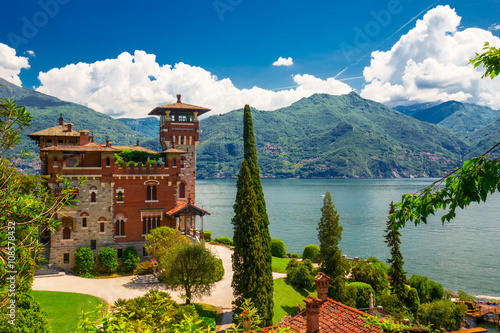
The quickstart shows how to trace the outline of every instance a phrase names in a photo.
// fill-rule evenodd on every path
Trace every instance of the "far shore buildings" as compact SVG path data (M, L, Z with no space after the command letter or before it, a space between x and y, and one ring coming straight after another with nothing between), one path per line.
M198 117L211 109L183 103L179 94L176 103L156 107L148 114L160 116L159 140L163 151L159 153L139 146L115 146L107 140L104 144L95 143L88 130L75 130L73 123L64 123L62 114L57 126L49 128L30 134L30 138L37 141L40 148L41 174L48 176L48 186L55 191L64 185L58 181L58 175L71 182L75 188L75 208L58 213L58 219L62 222L55 233L45 235L50 243L48 258L55 267L68 270L74 267L74 251L81 247L91 247L96 257L99 250L105 246L117 249L119 258L127 246L134 246L140 256L147 256L144 250L145 236L153 229L160 226L169 226L193 237L200 237L203 232L203 215L210 214L195 205L196 153L200 133ZM114 155L129 150L129 160L118 164ZM159 158L152 164L148 156ZM79 186L79 180L84 177L87 181ZM197 227L196 216L200 216L200 222ZM140 162L136 161L141 158L148 158ZM134 159L134 153L139 159Z

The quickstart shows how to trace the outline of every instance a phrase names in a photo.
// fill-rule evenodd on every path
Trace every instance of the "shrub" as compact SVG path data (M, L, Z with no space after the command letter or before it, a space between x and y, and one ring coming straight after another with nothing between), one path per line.
M302 262L300 262L292 258L288 263L286 268L287 272L287 276L286 280L295 287L300 288L311 289L314 285L314 275L315 271L311 261L307 259Z
M102 267L108 272L115 272L118 266L117 254L117 250L112 248L104 247L99 250L98 257L98 264Z
M363 282L369 284L378 294L382 294L382 291L388 288L388 281L387 268L384 263L381 262L376 259L371 257L370 260L371 264L364 261L358 261L352 269L352 281Z
M420 307L420 301L418 293L416 289L411 287L408 291L408 292L404 301L405 304L408 309L414 314L416 314Z
M211 242L212 240L212 235L210 231L205 231L203 232L204 238L204 240L207 242Z
M463 304L457 305L450 301L442 300L438 300L427 304L423 304L417 314L418 321L425 326L432 325L433 329L451 331L458 329L464 318L464 316L467 306Z
M216 258L217 265L216 272L217 270L216 278L215 282L219 281L223 278L225 271L223 266L223 262L222 259L218 258Z
M222 244L232 246L233 246L233 242L232 241L229 237L225 236L223 236L218 238L217 238L213 241L220 244Z
M2 333L12 333L29 332L46 333L51 332L47 313L33 297L28 294L24 294L21 299L16 299L15 318L15 325L8 324L10 319L7 315L10 314L10 310L5 306L0 309L0 327L2 327Z
M296 253L292 253L291 256L291 258L297 259L301 257Z
M76 275L86 275L91 272L94 268L94 261L93 252L90 248L86 247L81 247L75 251L75 264L74 271Z
M138 275L144 275L153 274L153 264L151 261L147 260L148 261L141 262L139 263L135 269L134 268L133 274Z
M441 284L434 281L430 280L425 276L421 276L413 274L409 281L411 287L416 289L421 303L426 303L437 299L441 299L444 295L444 290Z
M320 249L318 245L314 244L310 244L305 247L303 253L302 258L311 260L313 262L317 262L318 260Z
M271 252L272 256L281 258L285 258L286 254L286 247L283 241L279 239L275 238L274 238L272 239L271 240Z
M136 248L133 246L129 246L124 249L122 257L122 264L126 271L130 272L134 270L137 266L139 264L140 260L139 256L138 256Z
M375 292L372 287L368 284L363 282L355 282L347 284L346 288L347 298L351 301L348 303L355 303L355 308L368 308L370 303L370 293L374 294L374 305L375 303Z

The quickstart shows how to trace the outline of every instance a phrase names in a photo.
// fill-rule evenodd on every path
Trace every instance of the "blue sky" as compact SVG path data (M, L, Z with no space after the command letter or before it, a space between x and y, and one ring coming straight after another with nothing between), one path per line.
M262 109L270 110L287 105L314 92L341 94L354 90L364 96L390 105L454 99L500 108L497 82L482 82L479 71L472 71L466 62L487 40L500 47L500 4L498 0L481 1L480 6L469 1L414 1L404 0L340 2L326 1L262 1L258 0L136 1L18 0L3 4L4 17L0 23L0 75L12 82L68 100L84 104L116 117L142 117L155 105L173 101L175 93L182 93L184 101L210 107L217 113L224 113L248 103ZM276 62L281 57L289 61L280 66Z

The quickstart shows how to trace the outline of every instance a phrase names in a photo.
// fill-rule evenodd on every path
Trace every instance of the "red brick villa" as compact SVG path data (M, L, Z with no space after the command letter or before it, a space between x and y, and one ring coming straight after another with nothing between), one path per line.
M148 114L160 116L159 140L162 148L161 163L115 163L115 154L125 150L153 154L159 153L139 146L114 146L107 139L105 144L95 143L88 130L75 130L72 123L64 123L61 115L58 125L28 135L31 139L36 140L40 148L41 174L48 176L48 186L55 190L63 186L56 181L58 175L69 181L75 186L78 200L74 209L68 209L62 214L57 214L61 224L55 233L50 235L50 250L48 259L58 268L71 269L74 265L74 251L81 247L90 247L96 256L101 247L111 247L117 249L120 258L124 248L131 245L135 247L140 255L145 256L144 248L145 236L153 229L160 226L169 226L193 237L199 237L203 230L203 216L209 213L195 205L196 147L199 141L199 125L198 116L211 110L210 109L183 103L178 94L176 103L156 107ZM88 181L82 185L78 185L82 176ZM198 232L196 215L201 218Z

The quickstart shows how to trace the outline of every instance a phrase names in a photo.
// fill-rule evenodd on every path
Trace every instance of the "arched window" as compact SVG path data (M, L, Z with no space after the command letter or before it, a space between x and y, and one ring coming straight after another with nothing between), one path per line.
M96 202L96 194L97 193L93 192L91 194L91 202L94 203Z
M179 185L179 198L185 198L185 184L181 182Z
M123 194L122 192L118 192L117 197L117 201L123 201Z
M174 157L172 164L172 165L175 169L176 165L176 160Z
M117 220L115 224L115 235L117 236L121 236L125 235L125 221L123 220Z
M157 200L156 189L156 185L148 185L147 188L147 201L156 200Z
M57 166L58 161L56 156L55 158L54 156L53 162L53 166Z
M110 164L110 159L108 156L106 159L106 166L108 166L109 168Z
M63 239L71 239L71 228L69 227L64 227L63 230Z

